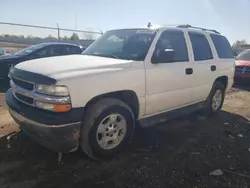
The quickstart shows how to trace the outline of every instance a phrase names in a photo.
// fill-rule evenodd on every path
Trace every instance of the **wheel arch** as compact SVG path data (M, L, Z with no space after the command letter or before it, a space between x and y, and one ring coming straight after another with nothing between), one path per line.
M140 110L139 104L139 100L137 95L134 91L130 90L120 90L122 91L118 91L106 93L96 96L89 100L85 106L86 111L87 109L98 101L104 98L114 98L122 101L128 105L131 109L133 112L136 119L138 118Z
M228 85L228 76L221 76L217 78L216 78L214 82L215 84L215 82L219 82L223 84L224 88L226 89Z

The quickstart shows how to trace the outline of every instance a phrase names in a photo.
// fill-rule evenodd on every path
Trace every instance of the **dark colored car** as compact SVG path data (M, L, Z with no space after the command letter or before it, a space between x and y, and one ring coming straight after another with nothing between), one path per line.
M75 54L81 54L83 50L82 47L77 45L65 43L42 43L40 44L34 45L24 49L12 55L0 56L0 82L5 82L3 81L8 80L8 75L9 69L13 64L13 66L21 62L34 59L49 57L66 55Z
M250 80L250 50L246 50L242 52L236 57L235 76L235 82L249 82Z

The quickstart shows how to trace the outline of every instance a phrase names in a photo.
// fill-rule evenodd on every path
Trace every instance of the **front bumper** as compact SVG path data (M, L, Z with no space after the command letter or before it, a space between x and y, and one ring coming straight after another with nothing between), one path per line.
M51 112L43 110L24 104L20 102L14 97L11 88L6 94L6 102L9 108L10 114L20 127L22 131L34 140L40 144L52 150L57 152L61 152L65 153L74 151L78 148L81 124L81 121L83 113L83 109L73 109L68 112L60 113Z
M245 83L243 82L248 83L250 83L250 74L239 73L235 73L234 79L236 83L237 81L239 83L240 82Z

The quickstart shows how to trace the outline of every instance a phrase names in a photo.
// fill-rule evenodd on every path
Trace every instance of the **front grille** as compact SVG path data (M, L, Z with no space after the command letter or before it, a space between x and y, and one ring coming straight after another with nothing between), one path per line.
M235 70L237 73L250 74L250 67L244 66L238 66L234 68L236 69Z
M245 72L246 73L250 73L250 67L246 67Z
M34 87L34 84L32 83L27 82L14 77L13 76L12 80L16 85L24 89L32 91Z
M28 104L33 105L34 100L32 100L34 99L20 94L19 93L15 93L16 98L23 102Z

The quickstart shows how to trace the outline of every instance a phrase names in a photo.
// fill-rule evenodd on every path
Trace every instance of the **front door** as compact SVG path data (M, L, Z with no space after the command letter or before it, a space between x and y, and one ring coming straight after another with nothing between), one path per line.
M152 44L150 51L152 51L152 54L147 55L152 57L146 57L146 116L163 112L181 107L190 104L191 100L191 89L189 81L189 76L193 73L192 69L189 69L189 56L188 54L186 38L182 30L173 29L169 29L162 32L157 42ZM157 41L157 35L156 38Z

